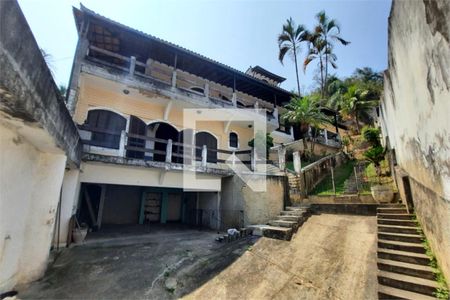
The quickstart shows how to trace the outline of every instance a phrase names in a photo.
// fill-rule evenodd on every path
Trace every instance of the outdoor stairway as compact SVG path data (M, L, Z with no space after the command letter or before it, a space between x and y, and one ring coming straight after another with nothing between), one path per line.
M435 299L433 294L438 286L435 280L435 274L436 270L430 267L430 258L426 255L426 251L422 243L424 237L420 229L413 220L413 214L408 214L406 207L402 204L388 204L386 205L380 205L377 210L378 236L378 249L377 253L378 277L378 281L379 285L378 292L379 299Z
M286 210L280 212L280 215L266 224L262 225L254 225L248 226L252 231L252 235L258 235L271 238L283 240L290 240L294 234L298 229L307 219L310 215L309 209L309 205L302 205L298 206L290 206L286 207Z

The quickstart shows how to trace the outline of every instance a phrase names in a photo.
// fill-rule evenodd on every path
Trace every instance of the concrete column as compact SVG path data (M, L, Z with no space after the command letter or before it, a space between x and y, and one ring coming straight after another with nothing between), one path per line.
M171 163L172 161L172 140L170 139L169 138L167 144L166 149L166 153L165 162L167 163Z
M172 87L176 87L177 75L176 68L174 71L173 69L172 78Z
M217 230L220 230L221 228L221 213L220 209L221 201L221 196L220 192L217 192Z
M209 92L210 92L209 88L209 84L207 81L204 86L204 91L205 97L209 97Z
M291 124L290 130L290 134L293 139L294 139L294 130L292 125Z
M278 122L279 120L279 112L277 107L275 107L273 113L273 115L276 121Z
M293 159L294 169L297 174L300 174L301 172L301 160L300 153L299 151L295 151L293 154Z
M132 56L130 58L130 62L129 73L130 75L134 75L136 63L136 57Z
M237 107L237 97L236 92L233 92L232 97L232 103L234 107Z
M286 147L283 145L281 145L278 149L278 157L279 167L281 171L284 171L285 169L286 151Z
M125 148L127 141L126 131L124 130L122 130L121 135L119 149L119 156L121 157L125 157L126 155L126 150Z
M324 129L323 131L324 135L325 143L328 144L328 140L327 129Z
M236 155L234 150L232 153L232 166L235 167L236 159Z
M202 167L206 167L207 163L207 146L205 145L203 145L202 150Z

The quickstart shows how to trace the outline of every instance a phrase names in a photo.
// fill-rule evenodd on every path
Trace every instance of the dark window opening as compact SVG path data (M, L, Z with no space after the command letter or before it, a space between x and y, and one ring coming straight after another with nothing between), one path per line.
M234 148L238 148L238 135L236 133L232 132L229 135L229 147Z
M207 149L207 162L213 163L217 163L217 141L215 137L209 133L205 132L200 132L195 135L195 143L198 148L200 149L196 149L196 154L197 160L201 160L202 155L202 151L203 145L206 145Z
M85 126L88 130L92 132L90 143L91 145L103 147L107 148L120 149L120 144L121 133L126 127L126 119L118 114L110 111L104 110L93 110L89 111Z
M191 87L190 90L203 94L204 94L204 89L199 87Z

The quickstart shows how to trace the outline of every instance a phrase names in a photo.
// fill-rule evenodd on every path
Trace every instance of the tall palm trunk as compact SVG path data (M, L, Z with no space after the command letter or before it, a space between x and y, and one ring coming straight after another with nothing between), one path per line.
M321 97L323 100L324 96L324 73L323 75L324 71L323 62L322 54L319 55L320 64L320 68L321 82Z
M293 53L294 51L294 58L296 74L296 77L298 89L298 94L300 98L301 96L299 80L298 66L297 61L296 47L294 43Z

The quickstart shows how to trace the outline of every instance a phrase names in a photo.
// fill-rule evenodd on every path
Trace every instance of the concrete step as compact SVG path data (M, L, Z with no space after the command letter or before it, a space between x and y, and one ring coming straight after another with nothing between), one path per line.
M292 221L299 222L302 218L301 216L291 215L281 215L276 217L277 220Z
M420 234L422 233L418 231L421 230L417 227L413 226L407 226L387 225L380 225L379 223L378 228L378 232L388 232L393 233L412 234Z
M305 207L290 206L286 206L285 210L288 211L298 211L298 210L302 211L306 211L308 209Z
M395 214L407 214L407 212L406 208L396 207L378 207L377 210L378 213Z
M284 215L291 216L291 215L296 216L301 216L306 212L302 210L285 210L287 211L282 211L281 210L280 215Z
M378 268L380 270L390 272L407 275L426 279L431 280L435 280L436 276L436 270L428 266L426 266L391 260L383 259L379 258L377 262Z
M424 254L426 253L426 250L421 243L408 243L396 241L379 239L378 242L378 248L382 248L387 249L402 251L417 253Z
M433 294L439 286L435 281L428 280L406 275L388 272L382 271L378 271L378 282L383 285L405 290L430 296L433 296Z
M421 243L424 238L422 235L416 234L410 234L392 233L378 232L378 237L379 239L390 240L412 243Z
M378 287L378 296L380 300L402 299L424 300L435 300L436 298L417 293L396 288L388 286L380 285Z
M269 225L279 227L283 227L294 228L294 229L299 226L298 222L292 221L276 220L272 220L268 222Z
M252 229L252 231L253 235L262 236L275 239L284 240L290 240L292 236L292 228L280 227L276 226L264 225L251 225L248 227Z
M380 219L390 219L407 220L413 220L414 215L412 214L400 214L386 213L382 212L384 213L377 213L377 217Z
M386 225L407 226L417 226L417 224L412 220L391 219L390 219L377 219L377 223L379 224Z
M401 208L405 208L405 204L401 203L389 203L385 204L381 204L380 203L379 208L384 208L389 207L396 208L400 207Z
M389 249L378 249L377 252L377 256L379 259L383 259L396 261L426 266L429 266L430 262L430 260L428 256L424 254L420 253L409 252Z

